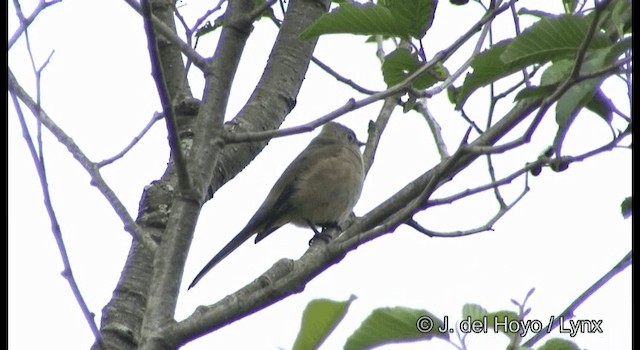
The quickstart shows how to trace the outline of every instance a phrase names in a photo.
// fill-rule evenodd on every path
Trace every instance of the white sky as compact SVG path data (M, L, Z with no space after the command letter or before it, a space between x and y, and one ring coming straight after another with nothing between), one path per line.
M566 172L555 173L546 168L539 177L530 178L531 192L494 227L495 231L454 239L429 238L405 226L356 250L307 285L305 291L183 347L187 349L208 349L214 346L268 349L291 348L306 304L315 297L345 300L352 294L358 297L346 317L321 349L340 349L348 336L374 308L388 306L419 307L458 322L464 303L477 303L489 310L515 309L509 299L521 300L532 286L537 289L527 304L533 309L527 318L546 321L557 314L631 250L631 221L622 219L618 204L631 193L631 151L616 150L571 166ZM118 153L160 108L151 76L141 18L122 1L94 2L67 0L45 11L28 30L38 65L55 49L55 54L43 74L42 106L92 160L98 161ZM11 102L8 117L9 171L9 349L58 348L88 348L94 340L65 279L60 275L62 264L43 204L40 186ZM248 167L222 189L203 208L187 263L176 318L188 317L198 305L211 304L248 283L282 257L297 258L305 251L312 232L288 225L257 246L247 242L212 271L192 290L186 293L186 286L207 260L244 226L281 172L316 133L274 140ZM88 175L63 147L45 130L45 153L50 189L76 279L89 306L99 320L101 310L111 297L132 240L106 201L90 183ZM426 124L418 114L394 112L355 212L361 216L420 174L437 164L439 159ZM574 312L577 319L602 319L603 334L579 334L573 339L581 348L631 349L631 267L618 275ZM142 188L161 175L169 155L162 121L123 159L103 169L103 175L135 218ZM384 89L374 46L357 37L335 35L320 39L315 56L346 76L370 89ZM299 125L327 113L358 95L312 65L295 108L283 126ZM231 119L247 99L263 69L276 32L268 22L259 22L250 38L232 92L226 119ZM498 208L490 193L430 210L416 217L427 228L444 231L469 229L487 221ZM429 55L443 48L478 18L473 6L455 7L444 1L439 6L433 30L424 40ZM497 176L505 176L535 158L553 140L556 124L548 115L531 142L519 151L494 158ZM601 119L587 113L578 117L565 144L565 154L578 154L607 142L611 133ZM452 153L467 127L442 93L429 103ZM479 160L432 196L438 198L487 183L486 160ZM34 93L34 80L23 37L9 52L9 64L24 88ZM339 121L353 128L360 139L366 139L367 123L377 115L380 103L343 116ZM506 347L506 336L480 333L467 338L470 350ZM613 102L628 112L624 91L610 83ZM523 188L523 178L504 189L507 202L515 198ZM471 101L470 116L483 116L485 95ZM218 33L202 38L199 51L211 54ZM193 68L191 86L196 97L201 97L202 79ZM183 10L198 13L212 2L192 1ZM17 23L10 2L9 35L13 34ZM437 349L453 348L437 339L426 346ZM422 343L382 348L424 348ZM23 1L23 12L30 15L33 4ZM533 9L535 2L521 1L522 5ZM28 117L31 130L35 130L33 118ZM518 128L508 139L518 137ZM447 63L450 72L458 67Z

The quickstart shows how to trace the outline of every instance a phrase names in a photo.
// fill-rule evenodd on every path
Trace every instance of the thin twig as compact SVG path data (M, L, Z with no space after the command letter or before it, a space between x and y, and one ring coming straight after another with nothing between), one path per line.
M34 21L41 11L54 4L61 2L63 0L52 0L48 1L41 0L36 7L32 13L29 17L25 17L21 11L21 7L18 0L14 0L14 5L17 14L20 20L20 25L18 29L14 33L11 37L8 42L8 49L12 49L11 48L30 24Z
M208 60L203 57L188 44L178 37L176 33L169 28L160 20L156 16L152 15L151 18L153 22L154 28L157 32L173 44L188 58L199 68L204 71L207 71ZM132 8L142 16L142 9L140 4L134 0L123 0Z
M632 264L632 253L630 250L616 265L593 284L579 296L563 311L556 317L552 317L552 321L544 328L544 332L534 333L536 334L522 345L526 348L530 348L541 339L548 334L554 329L563 321L566 319L571 319L574 315L574 311L585 301L590 297L599 289L603 286L612 278L623 271Z
M415 108L425 119L433 135L441 160L443 160L450 157L446 144L443 139L440 126L435 117L432 115L427 106L427 99L421 98L416 102Z
M491 24L494 18L490 18L482 27L482 29L473 51L469 57L454 73L450 75L440 84L433 88L429 90L420 92L419 96L424 97L429 97L438 94L450 86L464 73L466 73L470 65L474 58L478 55L482 48L486 37L490 32Z
M172 100L168 90L160 56L158 51L152 14L151 7L149 0L142 0L142 10L145 30L152 71L153 76L161 103L166 124L168 139L179 187L184 191L191 189L191 181L186 164L179 138L175 112L173 106Z
M471 151L482 153L489 153L494 154L499 153L503 153L507 151L529 142L530 138L551 105L557 101L566 91L577 83L581 81L612 73L618 70L622 66L629 62L630 58L625 58L603 69L588 74L580 75L577 77L566 80L550 95L543 99L543 100L536 115L527 130L517 139L501 145L493 146L480 146L472 147Z
M574 79L580 75L581 68L588 49L591 42L598 26L599 19L602 13L602 11L608 4L609 0L605 0L600 2L596 9L590 26L585 37L578 48L575 60L571 74L569 79Z
M497 9L488 13L480 20L464 35L446 49L436 54L432 60L415 71L402 81L386 90L376 93L357 101L352 98L344 105L312 122L299 126L286 129L262 131L263 132L249 132L225 133L225 142L230 143L264 141L272 138L280 137L312 131L316 127L347 113L401 92L406 91L417 78L437 64L448 58L464 44L465 40L475 34L478 29L488 21L509 8L507 3Z
M371 95L376 93L376 91L365 88L354 82L353 80L346 78L318 59L314 56L312 56L311 61L313 62L326 72L332 76L337 80L347 85L355 90L359 92L367 95Z
M383 132L384 131L393 111L397 105L397 100L396 96L390 96L385 99L382 107L375 122L370 122L368 130L368 137L363 155L365 167L365 175L367 174L374 161L375 156L378 145Z
M352 80L345 77L338 73L330 67L314 56L312 56L310 60L314 63L337 80L349 86L355 90L364 94L369 95L376 93L376 91L365 88L359 85ZM281 24L276 21L278 20L272 17L272 22L279 28Z
M508 184L509 184L519 177L531 171L532 169L543 166L549 163L551 159L544 157L542 157L537 160L528 164L522 168L503 178L472 189L467 189L461 192L446 197L429 200L426 205L429 207L433 207L452 203L463 198L485 191Z
M142 244L146 245L150 250L154 251L157 245L150 237L148 233L144 232L137 224L129 214L126 208L101 175L97 166L92 162L89 159L73 140L59 127L51 120L45 111L41 109L38 114L37 104L26 92L19 84L10 68L8 68L8 88L10 92L15 93L18 98L29 108L34 115L58 140L62 144L66 147L73 156L89 174L91 178L91 184L97 187L117 214L124 224L124 229L136 240Z
M385 219L385 223L377 226L374 228L363 232L355 236L347 237L343 235L337 238L335 244L338 245L345 244L349 245L354 241L360 241L360 237L374 237L383 232L390 232L403 223L407 222L417 209L424 208L423 203L429 198L440 182L442 176L448 174L462 156L466 154L466 144L470 129L468 129L461 142L463 145L448 159L442 162L435 168L435 172L424 187L408 204Z
M447 232L440 232L429 230L421 226L413 219L408 220L405 224L430 237L438 237L447 238L467 236L486 231L493 231L493 226L528 193L529 189L528 185L526 185L523 191L511 204L501 207L494 217L489 220L486 224L472 229Z
M57 245L63 263L64 269L62 275L67 281L76 300L96 340L96 343L102 345L102 338L99 330L95 322L95 314L91 312L77 284L73 275L71 265L62 234L61 228L54 210L50 194L44 163L44 159L39 156L36 150L28 129L25 118L16 95L15 91L10 91L11 98L19 120L22 130L23 137L29 150L39 178L44 200L44 204L48 214L51 225L51 230Z
M136 145L158 120L160 120L164 117L159 113L154 113L150 121L145 126L138 135L136 135L128 145L121 151L117 154L110 158L101 161L96 163L96 166L100 168L110 164L117 160L122 158L129 151Z
M257 7L248 14L249 20L252 22L259 18L263 13L265 11L276 3L279 0L267 0L259 6Z

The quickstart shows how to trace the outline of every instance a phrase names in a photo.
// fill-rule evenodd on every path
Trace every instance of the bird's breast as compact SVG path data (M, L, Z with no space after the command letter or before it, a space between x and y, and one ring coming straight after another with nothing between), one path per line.
M296 183L296 188L291 199L294 208L297 213L296 217L302 219L294 221L295 224L306 225L306 221L310 221L315 224L322 224L337 223L350 214L360 196L362 188L364 173L361 155L346 148L343 148L329 156L319 159L316 163L301 174Z

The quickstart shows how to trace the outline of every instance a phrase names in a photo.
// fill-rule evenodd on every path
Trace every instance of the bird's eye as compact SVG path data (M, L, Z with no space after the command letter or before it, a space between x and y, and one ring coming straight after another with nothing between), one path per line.
M347 140L350 142L355 142L356 139L355 134L352 133L348 133L347 136Z

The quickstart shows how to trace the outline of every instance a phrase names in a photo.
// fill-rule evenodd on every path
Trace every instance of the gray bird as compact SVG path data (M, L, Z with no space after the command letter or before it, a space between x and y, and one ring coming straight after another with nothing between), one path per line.
M328 227L336 227L340 222L348 217L360 196L364 180L364 169L362 156L359 148L365 144L358 140L352 130L338 123L329 122L301 153L297 156L278 179L262 204L244 228L206 264L189 285L188 289L194 287L206 273L257 232L255 243L257 243L282 226L289 223L299 226L311 227L315 234L319 235L315 226Z

